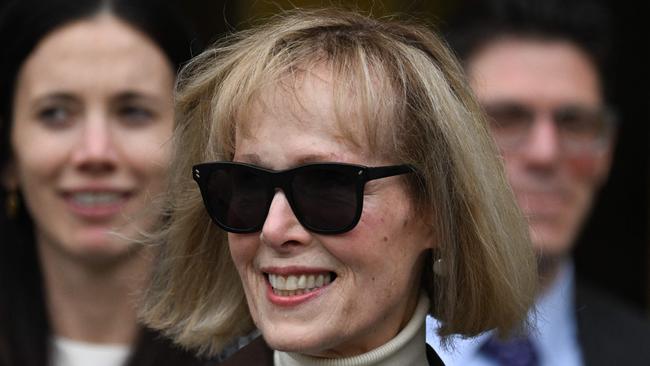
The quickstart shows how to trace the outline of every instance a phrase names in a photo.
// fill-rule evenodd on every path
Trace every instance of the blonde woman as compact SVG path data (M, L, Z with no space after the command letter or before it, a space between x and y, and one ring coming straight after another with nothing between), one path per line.
M423 26L373 19L343 10L290 11L263 26L235 35L199 56L183 71L178 88L178 120L167 216L160 230L165 244L143 314L149 325L164 330L182 344L207 353L218 353L227 343L257 327L263 336L227 360L225 364L286 365L336 364L341 365L436 365L442 362L424 343L424 318L431 313L443 320L442 335L459 334L469 336L494 328L505 335L520 326L535 292L535 264L523 224L507 186L477 104L469 93L457 63L440 39Z

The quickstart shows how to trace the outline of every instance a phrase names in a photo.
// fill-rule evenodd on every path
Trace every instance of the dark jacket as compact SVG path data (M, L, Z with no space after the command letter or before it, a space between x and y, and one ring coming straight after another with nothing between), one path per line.
M592 366L620 365L631 366L650 366L650 321L613 297L580 281L576 284L576 292L575 296L578 339L585 365Z

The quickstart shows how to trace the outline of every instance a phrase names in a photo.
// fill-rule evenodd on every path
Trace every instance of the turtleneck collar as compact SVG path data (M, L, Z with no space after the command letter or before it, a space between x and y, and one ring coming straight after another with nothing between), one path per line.
M392 339L382 346L363 354L345 358L335 358L331 359L311 357L302 354L278 351L274 351L274 366L366 366L371 365L375 366L392 365L416 366L427 365L425 338L425 319L429 309L429 300L426 295L421 294L413 316L403 329Z

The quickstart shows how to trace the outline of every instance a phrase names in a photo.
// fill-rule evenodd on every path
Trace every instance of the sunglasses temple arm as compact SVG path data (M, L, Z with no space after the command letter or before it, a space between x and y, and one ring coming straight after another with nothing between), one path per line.
M372 180L387 177L414 172L415 172L415 168L410 165L393 165L395 166L376 167L368 168L366 172L368 180Z

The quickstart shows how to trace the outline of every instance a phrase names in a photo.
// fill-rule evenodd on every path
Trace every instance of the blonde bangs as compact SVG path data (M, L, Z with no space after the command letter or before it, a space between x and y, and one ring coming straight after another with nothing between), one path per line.
M272 94L272 90L279 88L293 96L296 103L300 104L300 97L296 95L300 80L310 73L313 68L324 67L331 72L332 89L338 133L354 147L365 150L371 154L379 154L386 159L392 157L397 145L394 134L399 123L397 83L392 75L399 67L388 70L383 67L386 57L381 50L351 36L350 44L341 41L339 36L333 34L330 40L320 34L312 39L302 39L294 44L285 39L278 39L278 45L264 49L269 53L251 52L243 53L234 60L240 67L230 69L212 95L211 110L208 115L211 120L206 125L206 132L209 137L206 150L217 155L204 155L204 160L231 160L235 150L235 140L238 133L250 137L251 115L254 104L260 102L265 94ZM251 45L251 50L258 49Z

